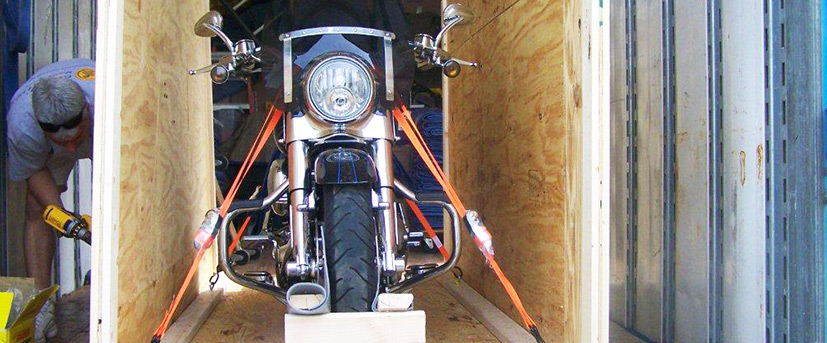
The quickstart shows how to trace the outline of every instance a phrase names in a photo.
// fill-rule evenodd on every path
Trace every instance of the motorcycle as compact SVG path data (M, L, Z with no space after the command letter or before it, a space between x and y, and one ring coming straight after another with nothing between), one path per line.
M415 285L440 275L454 267L460 254L460 216L451 204L441 201L420 201L410 189L394 177L391 148L399 138L392 111L408 89L395 88L394 62L413 57L417 66L424 69L439 67L447 77L457 77L463 66L476 67L474 63L455 58L439 47L447 32L456 26L470 23L475 15L467 8L453 3L442 11L443 27L435 38L427 34L419 34L405 44L413 54L393 54L396 35L392 32L368 27L346 26L310 27L283 33L278 37L282 45L281 62L280 101L278 105L284 112L280 125L279 149L285 153L287 161L272 163L267 179L268 193L265 198L252 201L236 201L218 226L219 264L226 276L236 283L275 296L294 313L363 312L376 310L378 294L407 292ZM420 264L409 262L408 243L415 234L408 228L403 205L408 200L441 205L451 218L452 253L442 264ZM262 235L244 239L272 245L276 276L266 272L240 273L227 250L229 222L241 214L259 211L286 218L287 225L266 225ZM222 16L211 10L195 24L194 34L204 37L218 37L231 52L212 65L188 72L192 75L208 73L214 83L223 83L233 76L243 76L260 71L260 65L268 63L261 48L248 38L233 42L222 30ZM317 300L310 304L294 301L298 295L312 295Z

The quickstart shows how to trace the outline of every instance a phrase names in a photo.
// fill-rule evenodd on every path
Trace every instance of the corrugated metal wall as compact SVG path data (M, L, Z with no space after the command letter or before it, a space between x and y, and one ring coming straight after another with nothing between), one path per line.
M786 1L660 0L612 1L612 139L613 143L612 214L611 320L652 342L824 342L824 235L821 133L821 56L820 3Z

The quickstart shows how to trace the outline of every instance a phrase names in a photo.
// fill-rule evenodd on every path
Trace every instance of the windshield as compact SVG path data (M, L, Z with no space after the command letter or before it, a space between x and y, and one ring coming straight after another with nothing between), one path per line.
M394 78L397 94L406 100L413 80L415 65L412 50L408 44L409 38L407 22L399 0L283 0L285 19L280 27L278 34L301 29L332 26L350 26L372 28L393 32L397 36L393 46ZM319 55L334 51L346 51L361 57L378 71L384 71L384 57L383 40L374 37L355 35L323 35L296 39L292 40L292 52L295 67L293 79L297 80L308 63ZM280 51L273 51L276 63L266 71L266 88L281 88L283 76L281 64Z

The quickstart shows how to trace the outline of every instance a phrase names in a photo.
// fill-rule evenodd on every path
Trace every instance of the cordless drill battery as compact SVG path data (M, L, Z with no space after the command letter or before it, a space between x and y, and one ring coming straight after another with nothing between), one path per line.
M46 223L66 237L82 240L91 246L90 217L86 216L81 216L58 207L50 205L45 210L43 214L43 218Z

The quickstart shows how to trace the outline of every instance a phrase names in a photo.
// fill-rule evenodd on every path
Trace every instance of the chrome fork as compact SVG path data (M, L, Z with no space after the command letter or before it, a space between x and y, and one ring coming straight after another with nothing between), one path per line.
M378 173L378 193L379 199L376 209L378 213L379 225L383 239L382 265L384 273L392 275L404 270L405 266L405 259L397 259L396 256L398 233L396 220L397 216L397 211L394 193L394 179L392 159L392 144L390 140L381 139L374 141L373 146L375 155L374 160Z
M291 233L290 242L293 252L293 260L286 263L286 271L289 276L303 278L310 275L310 264L308 260L307 247L307 238L308 236L306 212L307 204L305 184L306 170L308 166L307 157L307 144L302 141L295 141L288 144L288 172L290 204L289 213L289 224Z
M307 210L312 206L307 198L311 191L305 189L306 179L306 172L311 162L307 157L308 144L306 140L314 136L313 127L300 123L306 118L294 118L287 116L285 132L288 142L287 152L290 207L289 212L289 221L291 236L290 242L293 252L293 259L285 264L288 276L304 278L310 276L313 263L309 260L307 248L308 226ZM392 159L392 144L393 130L391 122L386 116L377 116L372 119L379 125L368 125L367 129L355 132L364 137L375 139L372 144L378 177L377 192L378 199L373 204L377 216L378 232L382 237L383 252L378 263L386 274L393 275L405 270L405 260L397 257L397 244L399 240L396 220L397 216L394 193L394 177Z

